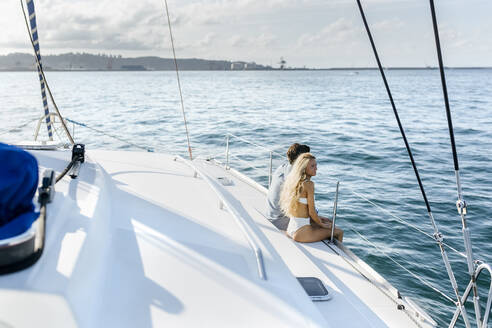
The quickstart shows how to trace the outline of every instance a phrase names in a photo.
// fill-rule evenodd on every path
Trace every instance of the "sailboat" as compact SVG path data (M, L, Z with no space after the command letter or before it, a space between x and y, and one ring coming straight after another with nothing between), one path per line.
M438 324L412 299L404 295L345 246L333 239L309 244L296 243L270 222L265 213L266 188L231 166L209 158L194 158L186 159L174 154L87 149L72 139L58 110L56 114L45 113L43 119L49 127L57 117L71 143L71 150L51 140L19 144L35 158L39 166L35 173L42 177L34 199L37 206L31 213L37 213L28 229L0 241L0 300L0 323L8 327L48 326L53 327L145 327L156 326L187 327L191 326L222 327L241 326L272 327L434 327ZM47 88L37 40L33 0L27 0L32 41L35 48L42 90ZM27 156L15 147L5 146L7 156ZM487 326L487 313L482 323Z

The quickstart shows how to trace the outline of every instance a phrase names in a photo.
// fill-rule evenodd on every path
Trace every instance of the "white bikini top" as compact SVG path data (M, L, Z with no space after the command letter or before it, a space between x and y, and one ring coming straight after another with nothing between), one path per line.
M299 198L298 201L299 202L306 205L308 204L307 199L308 198Z
M299 203L307 205L308 204L307 199L308 198L299 198L298 201ZM318 214L318 210L316 207L315 209Z

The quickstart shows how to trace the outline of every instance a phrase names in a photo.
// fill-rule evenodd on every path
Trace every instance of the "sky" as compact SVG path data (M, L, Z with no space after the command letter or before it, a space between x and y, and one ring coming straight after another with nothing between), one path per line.
M168 0L177 58L197 58L253 62L277 67L282 56L290 67L326 68L335 67L375 67L376 63L355 0ZM104 53L129 57L147 56L172 57L171 44L163 0L35 0L38 28L42 55L72 52ZM361 0L383 65L390 67L415 67L438 66L428 0ZM492 0L435 0L444 62L445 66L492 66ZM0 55L14 52L32 52L19 0L1 0L0 8Z

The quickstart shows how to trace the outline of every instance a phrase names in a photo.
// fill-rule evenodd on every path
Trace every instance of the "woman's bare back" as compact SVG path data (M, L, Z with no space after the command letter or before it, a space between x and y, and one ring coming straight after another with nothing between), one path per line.
M293 212L293 213L296 217L302 218L306 218L310 217L309 214L309 210L307 202L308 193L304 185L304 184L309 181L304 181L301 186L301 189L300 193L299 198L303 198L306 199L306 203L300 202L298 199L297 204L297 206Z
M302 183L299 198L305 198L307 201L307 205L298 201L297 206L293 214L297 217L306 218L311 218L311 224L300 228L292 237L295 240L299 242L313 242L329 238L331 234L331 220L328 224L319 217L316 211L314 200L314 182L307 180ZM335 227L334 236L341 242L343 238L343 231Z

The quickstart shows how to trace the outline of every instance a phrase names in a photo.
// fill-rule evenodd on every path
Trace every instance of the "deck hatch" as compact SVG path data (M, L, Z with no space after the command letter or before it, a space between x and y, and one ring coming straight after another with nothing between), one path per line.
M233 181L229 178L227 177L217 177L217 179L222 185L226 186L230 186L234 185Z
M313 277L297 277L297 279L308 295L313 301L325 301L331 299L331 296L321 280L317 278Z

